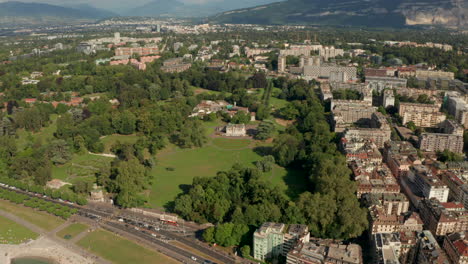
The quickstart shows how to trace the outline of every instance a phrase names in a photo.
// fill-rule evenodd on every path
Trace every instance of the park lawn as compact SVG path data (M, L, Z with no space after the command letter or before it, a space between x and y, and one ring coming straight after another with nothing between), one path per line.
M131 263L148 264L157 264L161 263L170 264L180 263L160 253L153 251L121 237L104 230L97 230L90 233L78 242L76 243L80 246L116 264L127 264Z
M35 225L48 231L51 231L65 222L64 220L58 217L52 215L45 212L40 211L20 205L15 204L4 200L0 200L0 210L3 210L19 217Z
M54 133L56 132L57 128L57 123L58 115L54 114L53 113L50 117L51 123L50 125L41 129L41 131L34 133L26 131L23 129L19 129L17 132L18 137L17 140L17 145L19 150L21 150L25 149L28 145L33 144L38 141L44 143L50 140L54 139Z
M137 142L137 141L140 137L136 135L121 135L116 134L112 135L106 136L101 139L101 141L104 145L104 153L111 153L111 150L112 146L118 142L123 143L129 143L133 144Z
M88 226L84 224L78 223L74 223L72 224L71 224L57 233L56 235L61 238L65 238L66 235L71 236L67 239L70 239L87 230L88 228Z
M223 92L218 91L214 91L202 88L192 86L191 88L195 95L202 94L218 95L222 93ZM225 92L226 97L227 96L229 96L232 94L228 92Z
M75 154L72 159L64 165L56 166L52 166L52 178L66 181L72 183L76 182L78 180L84 180L95 179L95 173L105 166L110 166L110 162L114 159L113 158L94 155L87 153L79 155Z
M20 244L25 242L30 239L36 239L39 235L30 230L23 226L11 220L4 217L0 216L0 244Z
M229 170L235 163L239 163L245 166L253 167L255 162L263 158L250 147L269 147L267 143L254 142L244 139L232 139L216 138L211 141L201 148L191 149L181 149L174 146L170 146L162 151L157 155L158 165L152 169L151 174L154 178L152 187L148 197L148 207L163 207L168 205L185 189L191 185L195 177L212 177L216 176L217 172ZM294 173L276 165L272 171L264 174L264 180L275 184L287 194L294 194L302 192L304 185L301 181L306 177L299 173ZM248 142L251 146L247 145Z
M238 139L220 138L214 138L212 141L214 145L214 146L219 147L223 149L230 150L234 150L248 148L252 141L249 139Z

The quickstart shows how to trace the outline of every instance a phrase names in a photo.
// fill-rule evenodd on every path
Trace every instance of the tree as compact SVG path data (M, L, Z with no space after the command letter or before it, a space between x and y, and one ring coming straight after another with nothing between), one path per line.
M261 160L256 162L256 166L260 171L264 172L268 172L272 170L275 162L275 160L273 156L270 155L265 157Z
M257 132L255 136L255 139L260 140L265 140L269 138L274 134L275 130L275 126L272 120L264 120L257 128Z
M293 106L295 105L289 104L288 105L280 109L279 112L280 116L287 120L292 120L297 119L295 118L299 115L299 111Z
M70 160L71 160L72 156L72 154L70 148L68 144L65 140L61 139L57 139L50 142L48 146L47 154L51 161L55 164L64 164Z
M250 115L247 113L243 111L239 111L232 117L231 122L231 123L236 124L248 124L250 120Z
M49 166L43 166L45 167L41 167L37 168L34 174L34 182L38 185L43 186L47 185L45 184L52 179L51 172L51 167Z
M287 166L293 162L298 152L299 143L298 139L291 135L287 134L283 135L274 140L273 153L275 153L275 159L278 163L279 165L283 166Z
M241 250L241 253L242 257L246 258L251 257L251 249L249 245L244 245L243 247L242 245L240 252Z
M251 78L251 79L253 83L253 87L256 88L266 88L268 84L268 82L266 78L266 75L262 72L256 72Z
M443 152L438 152L437 154L438 160L442 161L443 162L452 162L454 161L459 162L464 160L464 159L463 155L452 152L448 150L444 150Z
M206 229L205 229L202 236L204 241L208 243L214 243L214 239L215 227L210 227Z
M129 135L135 132L136 126L136 116L131 112L127 110L113 117L112 122L112 124L117 132L124 135Z
M416 131L417 127L413 121L411 121L406 124L406 125L408 128L409 129L413 131L414 132Z
M113 184L114 186L113 190L117 193L116 200L115 199L116 204L125 208L140 206L144 203L144 198L139 194L148 187L149 183L145 167L139 163L139 161L135 158L125 161L120 161L113 169L113 173L112 178L114 178Z

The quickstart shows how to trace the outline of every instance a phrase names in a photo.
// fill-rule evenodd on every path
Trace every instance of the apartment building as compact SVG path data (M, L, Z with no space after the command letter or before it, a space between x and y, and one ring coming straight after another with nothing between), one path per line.
M348 128L344 131L344 135L341 141L349 142L357 140L369 140L375 143L378 148L383 148L386 141L390 141L391 137L391 131L389 126L385 119L380 113L373 113L371 116L371 128Z
M468 211L459 203L442 203L435 199L425 199L420 202L419 206L420 216L424 223L426 229L430 230L435 236L443 236L447 234L456 232L460 232L468 230Z
M413 122L416 126L421 127L435 127L446 119L446 115L439 111L440 106L436 105L428 104L406 103L400 103L399 110L399 114L402 118L402 123L405 125L410 122Z
M192 65L193 64L184 62L184 58L178 57L180 58L174 58L166 60L163 63L163 67L162 65L161 70L165 72L176 73L185 71L191 68Z
M340 66L333 64L324 64L319 66L313 65L307 65L302 68L302 73L305 79L315 79L322 78L329 79L332 75L334 76L333 81L346 82L357 78L357 67L350 67Z
M307 225L287 225L279 223L274 223L268 222L263 224L260 228L256 230L253 236L253 258L260 260L273 259L281 255L286 256L295 243L299 241L305 243L309 241L310 236Z
M448 257L453 264L468 264L468 231L463 232L455 233L444 236L443 247Z
M443 250L439 245L437 241L431 232L426 229L418 234L418 241L414 263L423 264L448 264L450 263L447 256Z
M416 194L427 199L437 198L436 199L441 202L447 202L449 194L449 188L424 165L415 165L410 168L408 174L408 178L413 188L415 194Z
M389 141L385 143L383 153L384 160L393 174L396 178L400 178L401 176L406 175L412 165L420 165L421 161L419 159L417 150L413 146L410 142L406 141Z
M446 78L451 80L455 79L453 78L455 77L453 72L436 71L424 70L416 70L415 77L418 78L424 79L433 78Z
M447 185L450 191L449 192L449 199L453 201L463 202L463 192L462 188L464 184L466 184L463 180L458 177L454 172L448 171L443 171L439 176L443 183Z
M400 262L399 260L401 252L402 244L400 240L400 234L395 232L396 233L378 233L373 235L372 239L375 252L374 259L374 264L385 264L389 263L394 264L399 264Z
M135 54L142 56L144 56L153 54L157 54L159 53L159 49L156 45L155 47L120 47L116 49L115 50L115 56L131 56Z
M418 214L414 212L400 215L391 214L387 214L382 208L376 207L371 207L369 210L369 221L370 227L369 229L372 235L380 233L410 232L415 231L423 231L423 222Z
M400 78L394 77L385 77L371 76L367 77L366 75L366 81L371 89L376 91L381 92L386 89L390 89L405 88L407 87L407 79Z
M346 245L339 242L327 239L319 239L311 238L310 242L296 244L294 248L288 253L286 263L288 264L323 263L357 264L363 264L362 254L362 250L360 246L356 244L350 244Z
M455 153L463 153L463 148L464 144L463 140L463 136L450 134L436 133L423 133L419 138L419 146L420 150L428 152L436 152L441 151L448 150Z
M331 109L333 117L334 123L334 132L343 132L345 128L353 124L358 123L363 124L368 123L372 116L376 112L376 108L371 105L368 101L348 100L334 100L334 98L331 102Z
M382 208L384 213L388 215L396 215L398 216L404 213L408 212L409 206L409 202L405 195L401 193L367 193L362 196L362 199L365 203L367 207L377 207Z

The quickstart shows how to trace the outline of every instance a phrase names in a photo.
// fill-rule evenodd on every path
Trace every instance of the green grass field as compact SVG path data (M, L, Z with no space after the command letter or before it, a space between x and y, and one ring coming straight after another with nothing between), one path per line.
M136 135L118 135L116 134L114 135L107 136L102 138L101 141L104 145L104 153L111 153L110 149L111 151L112 146L118 142L123 143L129 143L134 144L140 138Z
M71 224L65 228L59 231L56 235L61 238L64 238L71 239L81 233L88 229L88 226L84 224L78 223L74 223L72 224Z
M131 263L148 264L157 264L161 263L170 264L180 263L164 255L151 250L104 230L98 230L88 234L76 244L116 264L127 264Z
M36 239L39 235L23 226L16 223L15 222L1 216L0 217L0 244L20 244L30 239Z
M26 207L9 202L4 200L0 200L0 209L15 215L35 225L48 231L51 231L65 222L64 220L55 216L49 214L45 212L38 211L31 208Z
M182 149L172 146L165 149L157 155L158 165L151 171L154 178L154 182L149 197L149 207L159 207L166 206L178 196L186 188L192 183L194 177L214 177L218 171L229 170L233 164L238 163L248 166L254 166L254 163L262 158L261 156L254 151L254 147L268 147L268 145L253 142L248 139L236 139L216 138L211 140L204 147L195 149ZM277 185L289 195L294 197L305 190L306 186L306 178L301 171L290 171L276 165L272 171L264 174L265 180Z

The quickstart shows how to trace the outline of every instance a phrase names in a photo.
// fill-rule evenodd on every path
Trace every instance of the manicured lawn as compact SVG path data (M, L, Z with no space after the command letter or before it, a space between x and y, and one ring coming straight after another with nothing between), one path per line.
M220 138L214 138L212 141L214 145L215 146L223 149L230 150L234 150L239 149L248 148L249 146L252 142L252 140L248 139L238 139Z
M67 237L67 239L70 239L83 232L87 229L88 229L88 226L84 224L78 223L73 223L60 231L56 234L58 237L63 238Z
M102 138L101 141L104 145L104 153L111 153L110 149L111 151L112 146L118 142L123 143L129 143L134 144L139 138L139 136L135 135L120 135L117 134L108 136Z
M36 239L39 235L23 226L18 224L11 220L0 216L0 244L20 244L30 239Z
M9 202L4 200L0 200L0 209L15 215L31 223L48 231L51 231L65 222L64 220L58 217L49 214L45 212L38 211L31 208L26 207Z
M170 264L180 263L164 255L146 248L107 231L102 230L98 230L89 234L79 241L77 244L86 249L116 264L127 264L131 263L148 264L157 264L161 263Z

